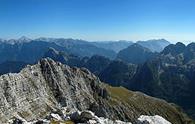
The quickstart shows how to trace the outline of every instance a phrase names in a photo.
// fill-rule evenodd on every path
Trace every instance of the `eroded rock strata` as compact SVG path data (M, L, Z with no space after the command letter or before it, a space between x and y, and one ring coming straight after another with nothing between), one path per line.
M81 111L86 110L90 110L95 113L95 115L113 120L120 120L135 123L140 116L141 115L159 115L174 124L187 124L191 121L188 117L175 107L165 101L148 96L138 92L133 92L121 87L112 87L107 85L103 83L93 74L84 68L79 69L74 67L72 68L66 65L59 63L47 58L39 61L38 64L32 66L28 66L19 73L8 74L0 76L0 123L8 123L8 121L14 118L20 117L28 121L32 121L45 118L51 113L56 111L61 117L60 112L62 115L61 108L66 107L71 108L71 110L77 110Z

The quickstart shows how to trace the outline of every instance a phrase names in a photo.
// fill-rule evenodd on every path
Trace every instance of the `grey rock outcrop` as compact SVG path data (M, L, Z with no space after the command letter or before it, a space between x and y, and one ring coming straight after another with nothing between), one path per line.
M0 121L5 122L10 118L14 116L19 115L29 121L35 119L40 118L44 116L49 112L53 111L57 111L61 106L69 106L73 108L82 110L90 107L88 106L96 100L93 97L93 90L90 84L93 81L95 81L93 85L101 82L95 76L86 70L81 71L80 69L76 68L71 68L67 66L63 65L59 63L55 63L53 60L47 59L43 59L36 65L32 66L28 66L24 69L18 74L12 74L2 75L0 78L0 104L1 108L0 111ZM101 91L101 88L98 89Z
M118 120L112 120L107 118L101 117L97 117L93 112L86 110L85 110L81 112L80 111L76 111L71 114L63 115L66 116L68 118L69 116L69 119L67 120L61 118L60 115L52 113L50 114L51 118L44 119L31 122L27 122L27 121L20 117L15 119L9 122L13 122L10 124L49 124L53 123L74 124L131 124L133 123L129 122L126 122ZM137 120L137 121L138 122L132 124L136 124L171 124L171 123L160 116L156 115L155 116L151 116L141 115ZM76 114L76 118L72 118L71 120L71 117L75 116Z
M143 115L139 117L138 120L139 121L138 124L172 124L160 116L157 115L153 116L149 116Z
M147 115L159 115L167 119L173 123L182 124L186 122L187 117L173 106L164 101L147 96L143 94L129 91L123 88L114 88L107 85L103 83L93 74L86 69L82 68L81 69L74 67L72 68L66 65L59 63L47 58L40 60L38 64L32 66L28 66L19 73L12 73L0 76L0 123L7 123L14 118L21 118L28 122L32 122L36 120L40 120L47 117L50 113L54 113L53 118L57 113L62 119L64 114L61 108L66 107L71 108L71 112L73 110L77 111L90 110L94 112L98 117L108 118L112 120L120 120L128 122L136 122L137 118L142 114Z

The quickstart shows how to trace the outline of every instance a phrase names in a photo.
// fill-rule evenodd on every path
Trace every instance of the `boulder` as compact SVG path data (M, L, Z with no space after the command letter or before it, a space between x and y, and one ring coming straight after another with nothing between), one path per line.
M62 118L57 114L51 113L51 117L55 119L56 120L62 120Z
M13 124L23 124L23 121L17 118L13 120Z
M79 121L80 119L81 112L79 111L75 111L77 112L72 112L74 113L70 114L70 119L75 122Z
M95 114L93 112L89 111L86 110L86 111L81 112L80 118L82 119L91 120L89 119L94 119L95 118Z
M172 124L170 122L166 120L162 117L158 115L152 116L141 115L138 119L138 124Z

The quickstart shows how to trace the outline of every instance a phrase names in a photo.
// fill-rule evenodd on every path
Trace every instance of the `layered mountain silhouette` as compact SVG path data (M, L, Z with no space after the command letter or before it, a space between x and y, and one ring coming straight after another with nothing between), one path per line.
M136 43L132 45L127 48L120 51L117 55L117 59L121 60L125 62L136 64L141 64L145 62L150 59L154 58L157 54L158 53L154 53L149 49L144 47Z
M194 82L195 82L194 77L194 71L195 67L194 58L195 60L194 51L195 45L193 42L187 46L181 43L176 43L178 44L172 45L172 44L166 47L159 55L154 58L147 61L142 65L137 66L136 71L133 67L129 70L135 70L135 71L127 71L127 66L123 69L120 67L121 73L118 74L119 78L116 79L112 77L115 71L114 70L115 66L110 67L113 71L104 75L106 75L103 81L108 82L112 82L115 86L117 81L117 86L124 86L130 89L134 90L138 90L153 96L165 99L171 102L177 103L190 113L193 117L195 111L194 107L195 103L193 98L194 96L195 87ZM127 76L123 79L121 75L126 75L124 74L128 74L131 76ZM117 75L113 76L117 78ZM119 80L121 77L123 80Z
M80 67L82 64L82 60L81 62L82 58L80 57L72 54L68 54L64 52L55 50L54 48L49 48L44 54L43 58L44 58L48 57L51 58L56 61L61 62L61 63L66 64L70 66L75 66Z
M98 47L106 49L115 51L117 54L120 50L124 49L133 44L133 42L131 41L100 41L96 42L92 42L92 44Z
M170 45L170 42L164 39L155 39L157 40L153 39L155 40L142 41L138 41L137 44L141 44L140 45L149 49L153 52L161 52L166 46Z
M37 39L29 41L20 41L21 37L19 40L13 40L13 42L9 40L10 41L1 41L0 44L0 56L1 58L0 63L7 61L21 61L29 63L33 63L38 61L39 59L43 57L44 53L49 49L47 48L53 48L59 51L62 51L69 54L73 54L78 56L83 57L87 56L90 57L94 55L100 55L105 56L109 58L114 58L116 54L114 51L108 50L91 45L89 42L77 40L67 39Z
M34 40L30 40L24 37L20 40L10 40L7 43L5 40L1 40L0 45L0 56L1 58L0 63L1 74L12 72L17 73L28 64L33 64L43 58L48 57L56 61L60 62L73 68L77 67L82 68L86 68L99 77L101 81L114 86L122 86L130 90L136 91L140 91L149 95L167 100L169 102L177 104L192 117L195 117L195 103L193 95L195 90L195 51L195 43L192 43L187 46L181 43L171 44L167 46L168 42L162 46L155 45L154 41L145 41L142 45L141 41L130 45L120 51L122 45L116 48L112 49L105 48L109 46L109 45L98 47L99 42L90 43L86 41L69 39L63 39L41 38ZM152 47L160 50L161 52L155 50ZM167 41L163 40L161 41L164 43ZM145 44L150 44L154 44L148 46ZM117 88L116 92L121 90ZM115 53L119 50L118 54Z
M127 88L132 90L141 91L150 95L168 100L169 102L173 102L178 104L181 106L189 113L193 116L194 110L194 102L193 98L194 90L194 68L195 66L193 49L194 43L192 43L187 46L178 42L177 44L173 45L172 44L166 47L161 53L156 55L156 57L148 60L141 65L133 64L122 61L115 60L115 61L110 60L104 57L98 56L94 56L90 61L90 58L85 58L85 61L79 59L80 63L79 67L86 67L97 75L101 80L114 86L123 86ZM168 51L168 49L173 46L175 47ZM179 50L178 48L183 48ZM187 56L190 55L191 57Z
M24 36L18 39L2 40L1 38L0 43L0 56L1 58L0 63L7 61L21 61L29 63L33 63L37 61L41 58L42 58L44 54L48 49L49 48L53 48L59 51L62 51L66 53L75 55L81 57L90 57L94 55L98 55L107 57L111 59L115 59L117 55L116 53L123 49L128 47L132 45L133 43L129 41L107 42L89 42L82 40L73 39L53 38L46 38L30 39ZM138 44L139 44L145 48L147 48L153 51L151 47L147 47L152 45L146 45L149 44L159 44L157 45L153 45L156 49L162 49L165 44L167 44L167 40L157 40L157 41L150 42L152 41L138 42ZM161 48L158 48L158 46L161 46Z
M63 47L59 46L54 43L52 43L41 41L36 41L35 39L35 41L20 43L10 44L6 42L0 43L0 59L1 57L0 63L7 61L21 61L29 63L34 63L36 62L43 57L44 54L48 49L50 47L54 48L60 51L69 52Z
M117 53L122 50L133 44L135 44L131 41L124 41L120 40L122 41L104 41L92 42L92 44L98 47L111 50L115 51ZM170 44L170 42L164 39L152 39L154 40L141 41L137 41L136 43L144 47L149 49L153 52L161 52L164 48Z
M121 86L128 87L130 80L135 73L136 71L137 66L133 64L129 64L122 61L115 61L111 62L103 71L99 72L101 73L97 76L99 76L101 80L105 82L114 86Z

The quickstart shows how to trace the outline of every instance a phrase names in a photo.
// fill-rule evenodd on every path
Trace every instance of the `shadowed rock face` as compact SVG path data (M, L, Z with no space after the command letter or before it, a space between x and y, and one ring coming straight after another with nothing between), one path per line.
M11 73L14 72L18 72L25 67L28 63L17 61L7 61L3 63L0 63L0 75L11 72Z
M156 53L152 53L154 52L150 51L150 49L144 47L136 43L132 45L127 48L122 50L117 54L117 58L115 59L118 59L128 63L137 64L142 64L148 60L153 58L158 54Z
M72 68L68 66L57 63L50 59L42 59L38 64L24 68L20 73L16 74L9 74L0 76L0 123L5 123L10 119L15 116L19 116L23 118L28 121L35 120L40 118L44 118L48 114L54 111L58 111L62 107L67 107L77 110L90 110L94 112L97 116L101 116L112 119L118 119L126 121L134 122L141 114L148 115L159 115L163 117L172 123L183 124L189 121L187 119L181 112L179 112L176 108L164 101L147 96L140 93L131 92L123 88L114 88L104 84L100 82L98 78L86 69Z

